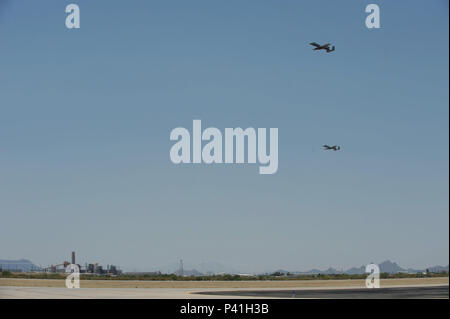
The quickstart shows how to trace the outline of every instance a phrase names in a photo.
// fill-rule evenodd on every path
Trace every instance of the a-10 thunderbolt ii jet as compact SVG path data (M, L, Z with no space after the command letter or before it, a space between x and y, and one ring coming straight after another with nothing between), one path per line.
M328 53L335 51L335 47L334 44L330 49L330 43L327 43L323 45L321 45L315 42L313 42L309 44L315 47L313 50L315 51L318 50L326 50L327 54Z
M326 150L331 150L336 151L340 150L340 146L334 145L335 146L323 145L325 151Z

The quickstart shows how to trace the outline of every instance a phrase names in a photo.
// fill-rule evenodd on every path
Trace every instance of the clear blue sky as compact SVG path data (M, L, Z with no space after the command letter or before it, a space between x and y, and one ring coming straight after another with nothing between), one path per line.
M422 267L449 262L449 82L448 1L258 1L95 1L77 0L81 10L81 30L65 29L65 6L72 1L0 1L0 259L28 258L41 266L63 261L76 249L80 261L116 264L127 270L154 269L182 258L189 263L214 261L250 273L280 268L294 270L333 266L339 268L392 259L403 266ZM193 119L201 119L204 127L277 127L279 131L279 171L274 175L259 175L257 165L175 165L170 162L170 130L179 126L191 128ZM381 7L381 30L365 29L365 5L376 2ZM334 53L313 52L308 42L331 42L337 46ZM324 143L341 145L341 152L321 151Z

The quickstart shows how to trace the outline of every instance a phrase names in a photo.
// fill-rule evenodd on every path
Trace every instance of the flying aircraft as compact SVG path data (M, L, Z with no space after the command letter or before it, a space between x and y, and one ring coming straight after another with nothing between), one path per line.
M323 145L325 151L326 150L331 150L336 151L340 150L340 146L334 145L335 146Z
M315 47L313 50L326 50L327 54L328 53L335 51L335 46L333 45L330 49L330 43L327 43L323 45L321 45L315 42L313 42L309 44Z

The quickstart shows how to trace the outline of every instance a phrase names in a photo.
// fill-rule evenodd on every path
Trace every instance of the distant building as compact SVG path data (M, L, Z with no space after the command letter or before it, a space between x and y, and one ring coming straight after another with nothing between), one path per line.
M118 266L112 265L107 265L106 270L98 263L86 263L84 267L78 264L76 264L80 269L80 273L98 275L118 275L122 273ZM65 260L62 264L52 265L48 267L44 268L44 271L54 273L64 273L66 269L71 263ZM71 258L72 264L75 264L75 256L75 252L71 252Z

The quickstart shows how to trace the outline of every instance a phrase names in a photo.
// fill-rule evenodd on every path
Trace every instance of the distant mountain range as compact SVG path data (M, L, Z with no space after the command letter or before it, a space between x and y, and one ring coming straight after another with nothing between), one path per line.
M196 275L224 273L235 274L239 273L239 271L231 267L225 266L217 262L203 262L199 264L184 263L183 268L183 275L189 275L196 276ZM173 263L156 269L162 273L179 273L180 269L180 263Z
M221 265L221 263L211 262L209 263L202 263L198 265L184 264L183 275L193 275L191 276L210 274L226 273L229 274L239 274L240 272L235 269ZM378 264L380 268L380 272L393 274L398 273L418 273L425 272L427 268L430 272L436 272L449 271L449 266L433 266L423 269L403 268L396 263L388 260ZM313 269L306 271L289 271L281 269L269 273L277 273L286 274L288 273L297 275L322 274L365 274L365 265L358 267L353 267L346 270L338 270L331 267L325 270ZM158 270L163 273L179 273L180 268L179 264L174 263Z
M40 270L40 267L39 267L34 264L29 260L25 259L15 260L4 260L0 259L0 269L2 270L17 271L22 271L24 272Z
M234 268L225 266L217 262L203 262L199 264L193 264L185 263L183 266L183 274L185 275L194 276L225 273L228 274L240 274L240 272ZM380 268L380 272L393 274L396 273L417 273L426 272L427 268L431 272L438 273L444 271L449 272L449 265L445 266L433 266L423 269L403 268L396 263L388 260L378 264ZM365 265L358 267L353 267L346 270L338 270L331 267L325 270L315 269L304 271L289 271L281 269L269 273L276 273L286 274L288 273L296 275L323 274L365 274ZM25 272L42 269L29 260L25 259L15 260L0 260L0 269L14 271L23 271ZM180 267L180 263L173 263L153 270L163 273L179 273Z
M378 264L381 273L387 273L391 274L400 273L417 273L426 272L427 268L431 272L436 272L449 271L449 265L445 266L434 266L423 269L404 268L400 267L397 263L387 260ZM296 274L333 274L365 274L365 265L363 265L359 267L353 267L346 270L338 270L334 268L329 268L325 270L313 269L306 271L294 271L289 273ZM278 272L287 273L287 271L283 270L278 270Z

